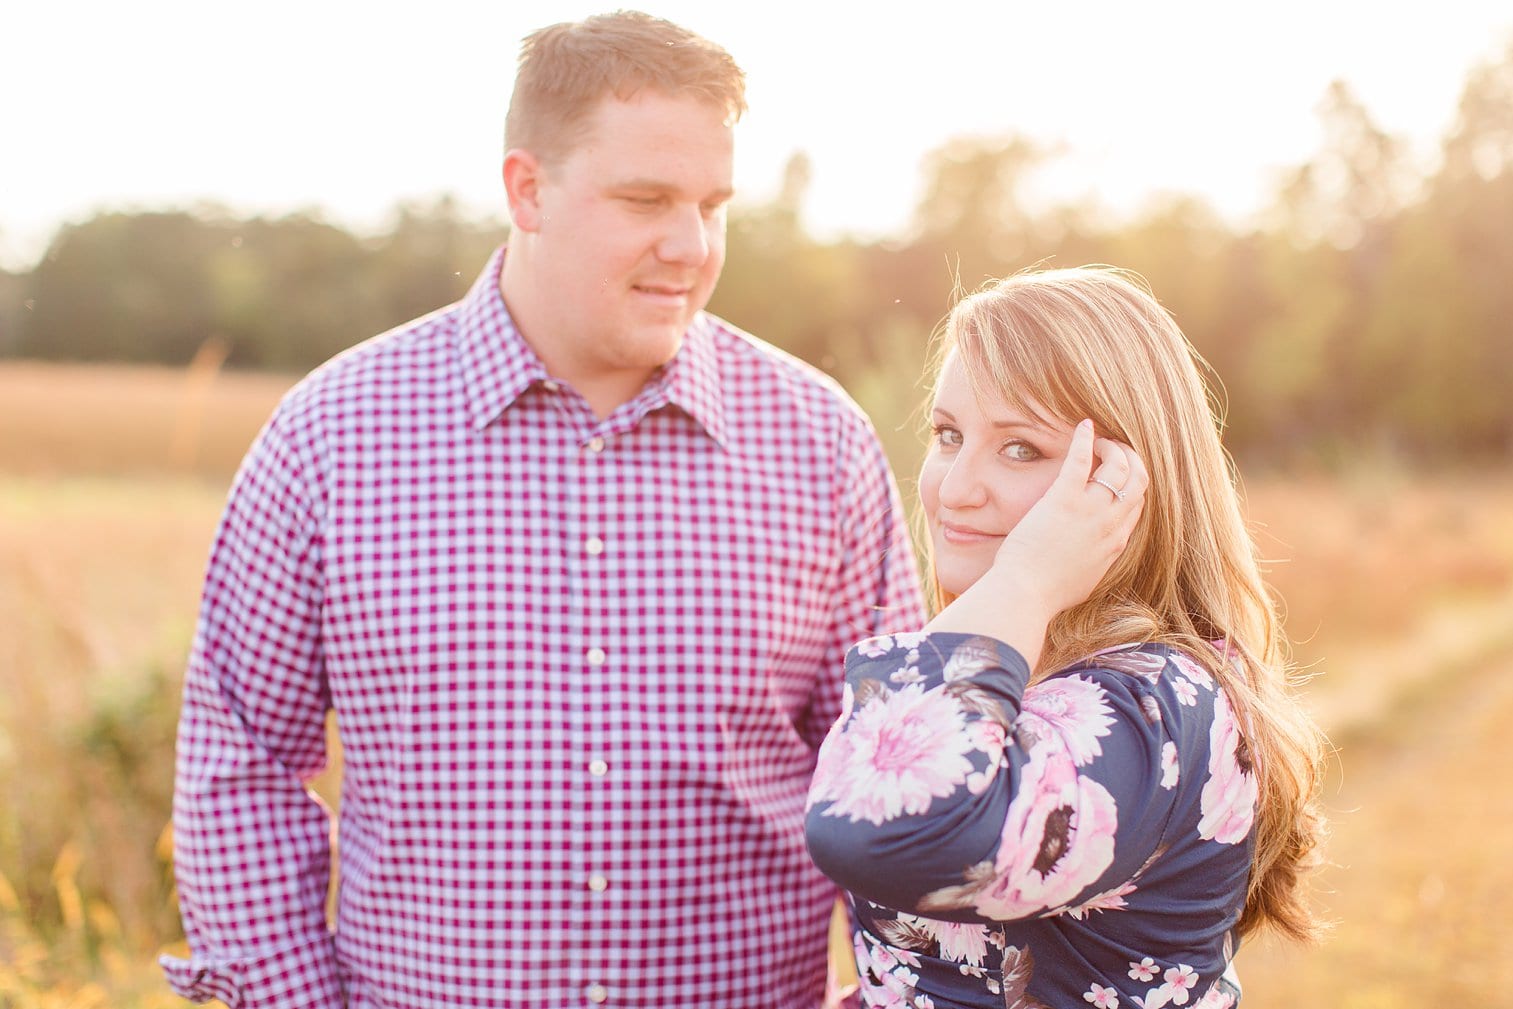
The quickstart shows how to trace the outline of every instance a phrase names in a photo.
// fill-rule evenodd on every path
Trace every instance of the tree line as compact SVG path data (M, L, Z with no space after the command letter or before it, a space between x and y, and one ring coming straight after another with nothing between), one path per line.
M953 140L925 157L925 188L908 233L885 242L817 241L802 226L809 162L795 154L775 199L731 213L727 265L711 310L831 372L894 425L914 401L930 335L958 292L1027 266L1108 263L1142 272L1222 381L1228 408L1227 440L1236 454L1263 461L1338 461L1360 453L1436 463L1513 458L1513 47L1503 57L1472 70L1433 169L1416 167L1403 143L1380 129L1347 85L1334 83L1320 101L1323 146L1284 178L1259 226L1233 227L1197 197L1177 195L1117 224L1087 203L1032 207L1023 195L1035 173L1055 171L1054 156L1023 136ZM105 212L58 230L42 260L27 273L0 273L0 356L66 360L185 363L211 338L225 342L230 366L303 372L346 346L459 298L507 230L499 221L468 218L451 197L398 206L383 234L359 236L307 211L280 217L239 217L212 206L152 213Z

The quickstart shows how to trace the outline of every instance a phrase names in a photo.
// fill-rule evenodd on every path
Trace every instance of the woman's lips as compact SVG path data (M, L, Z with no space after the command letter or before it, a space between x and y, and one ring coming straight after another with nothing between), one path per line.
M943 539L950 543L962 545L970 545L1002 539L1002 535L986 532L969 527L941 521L940 526Z

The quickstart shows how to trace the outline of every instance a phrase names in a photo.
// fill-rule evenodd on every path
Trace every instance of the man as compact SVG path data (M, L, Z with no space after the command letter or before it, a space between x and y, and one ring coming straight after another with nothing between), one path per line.
M882 452L860 411L825 377L702 311L722 269L734 123L744 107L744 77L724 50L665 21L627 12L545 29L526 39L508 119L504 175L513 233L463 301L341 354L292 390L258 438L235 483L213 551L185 689L175 807L176 869L192 959L164 963L181 994L248 1006L815 1006L824 988L826 924L835 893L804 851L803 803L818 744L840 709L842 655L855 639L922 621L912 555ZM334 933L326 925L329 818L303 786L325 764L323 723L334 708L344 748L339 893Z

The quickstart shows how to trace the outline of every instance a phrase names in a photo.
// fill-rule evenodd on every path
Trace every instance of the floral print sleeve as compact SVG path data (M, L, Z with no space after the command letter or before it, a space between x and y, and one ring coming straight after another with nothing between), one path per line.
M864 640L848 656L844 712L821 749L809 800L807 831L811 851L822 870L853 893L863 927L857 943L861 966L903 963L910 998L897 1004L967 1005L956 988L961 975L983 976L990 989L1020 985L1020 1005L1088 1003L1105 1007L1181 1005L1223 997L1216 984L1233 952L1232 927L1243 902L1256 791L1242 739L1223 692L1210 672L1189 656L1154 645L1111 651L1026 688L1030 671L1016 650L991 638L923 633ZM990 946L964 959L952 953L967 948L949 922L988 926L968 931ZM932 955L958 976L941 990L929 987ZM874 972L898 990L897 969Z

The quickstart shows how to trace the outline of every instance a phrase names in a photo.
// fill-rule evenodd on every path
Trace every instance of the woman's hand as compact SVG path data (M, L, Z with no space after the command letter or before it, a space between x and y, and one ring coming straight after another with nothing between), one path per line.
M988 572L942 611L926 629L989 635L1012 645L1035 667L1048 625L1057 614L1086 600L1125 548L1142 511L1149 476L1141 459L1129 446L1107 438L1095 438L1090 420L1076 426L1062 468L1049 489L1005 537Z

